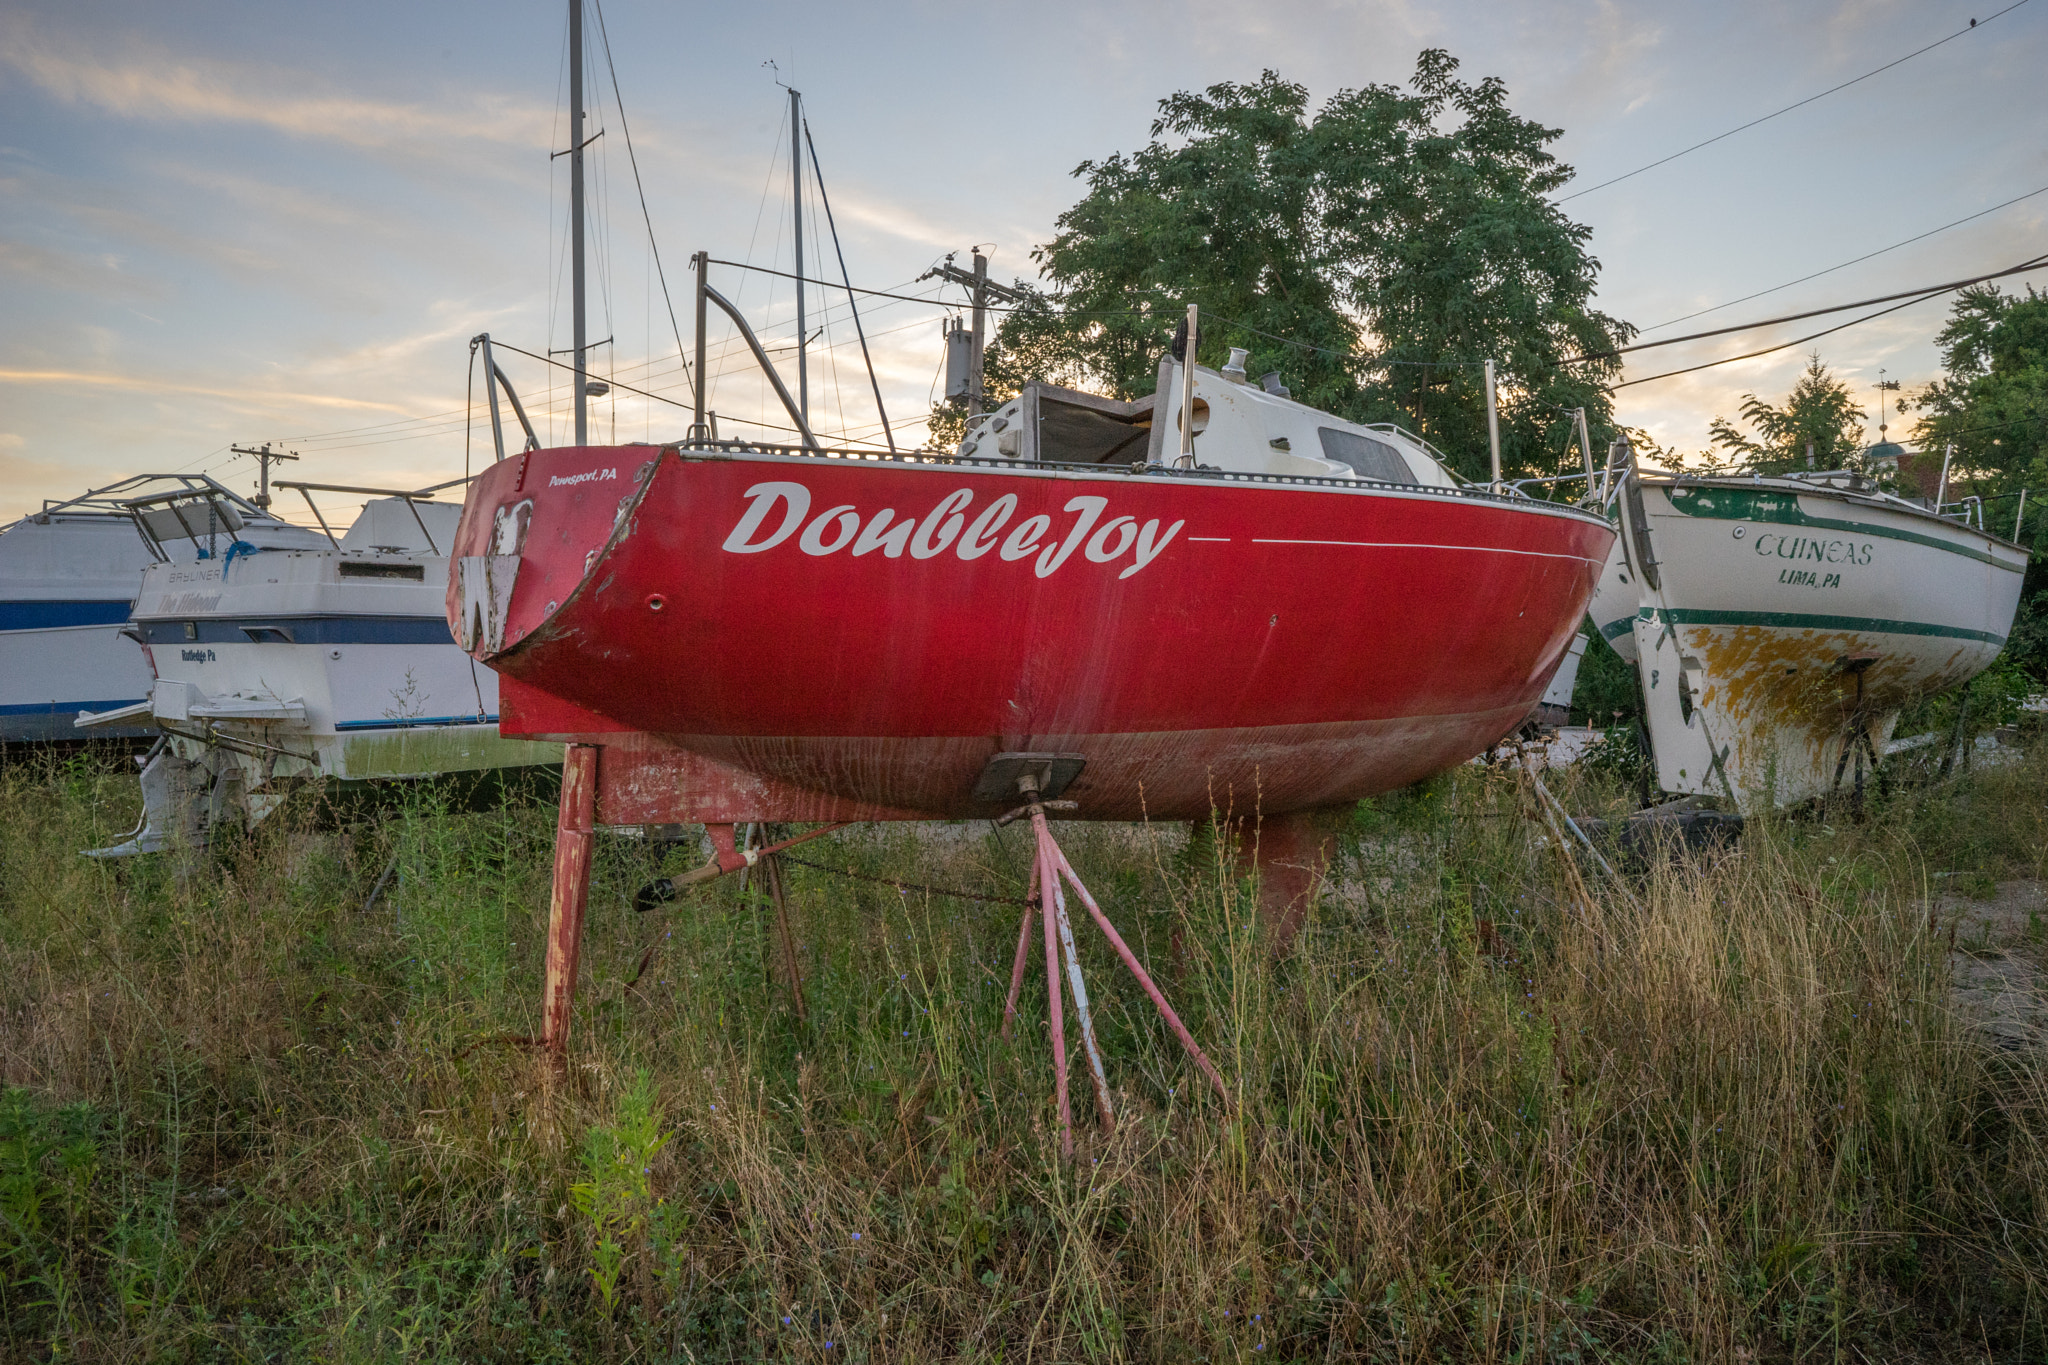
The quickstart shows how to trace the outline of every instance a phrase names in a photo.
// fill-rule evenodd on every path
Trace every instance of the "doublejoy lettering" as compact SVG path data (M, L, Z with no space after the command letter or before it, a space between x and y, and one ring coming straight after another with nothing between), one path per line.
M921 517L911 514L897 520L894 508L884 508L867 517L853 504L834 505L811 517L812 495L806 485L790 482L763 482L745 490L750 505L721 546L725 551L742 554L766 552L795 537L802 552L821 557L844 551L857 558L878 551L889 558L931 559L950 550L961 560L972 561L994 552L1003 561L1035 560L1035 574L1042 579L1054 573L1079 550L1088 562L1108 565L1128 555L1132 559L1117 576L1126 579L1151 563L1186 523L1178 520L1162 530L1159 518L1140 523L1131 516L1104 517L1109 499L1086 495L1071 498L1062 510L1074 519L1057 529L1053 517L1039 513L1009 526L1020 505L1016 494L1004 494L972 514L973 492L963 488L949 493Z

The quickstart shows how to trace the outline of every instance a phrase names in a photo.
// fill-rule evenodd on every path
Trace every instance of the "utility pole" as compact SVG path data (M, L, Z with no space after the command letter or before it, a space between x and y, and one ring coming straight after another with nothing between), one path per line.
M807 370L807 342L804 285L803 226L802 203L803 167L800 138L801 134L800 93L792 87L789 91L790 107L794 264L797 337L798 404L805 426L809 425Z
M269 476L271 463L283 460L296 460L300 457L295 453L273 450L267 441L261 448L229 447L233 453L252 456L259 461L259 491L253 500L255 506L266 510L273 504L269 490L270 482Z
M572 328L575 444L580 447L587 444L586 353L583 153L584 143L582 0L569 0L569 96L571 105L570 136L572 271Z
M953 265L954 256L950 253L943 264L925 272L918 280L938 278L963 286L971 291L973 315L970 361L969 416L977 415L985 410L986 394L983 378L983 363L986 329L986 309L990 298L1013 305L1023 303L1025 296L1023 291L993 283L988 277L986 257L977 249L972 252L973 270L969 272Z

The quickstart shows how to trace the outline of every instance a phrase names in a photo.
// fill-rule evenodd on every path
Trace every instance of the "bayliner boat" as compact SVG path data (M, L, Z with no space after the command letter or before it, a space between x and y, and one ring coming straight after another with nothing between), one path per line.
M0 742L75 740L82 737L72 723L78 712L134 707L149 694L150 665L129 630L130 608L145 569L160 560L189 565L258 549L308 547L322 543L319 536L278 519L205 475L138 475L67 501L51 503L0 530ZM98 731L105 738L132 738L153 733L146 716L136 715L135 722ZM139 527L131 501L151 498Z
M1667 791L1720 797L1746 814L1860 788L1866 771L1874 769L1902 709L1917 699L1973 678L1997 657L2011 629L2029 552L1982 527L1981 512L1946 515L1882 491L1867 476L1846 470L1767 477L1699 477L1646 474L1632 467L1620 487L1621 563L1603 575L1592 614L1616 648L1634 645L1659 783Z
M131 627L147 647L156 676L147 699L128 708L76 718L86 731L146 721L165 735L144 770L145 817L133 836L99 856L154 852L178 842L202 843L220 824L253 825L273 812L295 787L315 781L346 789L453 774L480 774L557 760L559 752L497 735L497 677L473 664L451 640L441 606L459 507L430 500L434 489L413 492L282 482L276 487L303 492L322 525L312 547L257 549L190 562L159 561L142 575ZM359 516L338 539L311 498L317 492L369 496ZM136 524L153 536L154 513L136 504Z

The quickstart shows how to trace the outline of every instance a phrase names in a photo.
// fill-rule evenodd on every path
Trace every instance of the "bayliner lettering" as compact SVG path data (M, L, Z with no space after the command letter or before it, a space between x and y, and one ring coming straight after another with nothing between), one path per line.
M617 470L610 468L589 470L575 475L550 477L549 488L574 486L592 482L617 480L618 476Z
M812 494L804 484L766 481L745 490L749 505L720 547L729 553L750 554L772 550L795 537L802 553L822 557L846 550L853 558L879 552L888 558L930 559L951 550L960 560L972 561L994 552L1005 562L1033 559L1036 577L1049 577L1079 550L1090 563L1111 564L1128 554L1132 559L1117 576L1126 579L1153 562L1186 523L1179 519L1162 530L1159 518L1140 523L1132 516L1107 516L1109 499L1085 494L1068 500L1062 510L1074 519L1057 529L1054 517L1039 513L1009 526L1020 505L1016 494L1004 494L976 511L972 491L962 488L949 493L920 516L911 512L898 521L895 508L883 508L868 516L853 504L835 505L811 516Z

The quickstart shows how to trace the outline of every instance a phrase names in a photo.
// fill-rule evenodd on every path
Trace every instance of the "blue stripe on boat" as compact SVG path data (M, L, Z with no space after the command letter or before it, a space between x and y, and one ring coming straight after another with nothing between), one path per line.
M108 699L0 705L0 715L51 715L69 718L80 712L102 712L136 704L147 698L130 698L126 699ZM149 718L139 718L137 724L150 724Z
M453 638L444 616L381 616L369 615L323 616L251 616L229 618L209 617L189 621L196 633L187 634L188 620L151 620L139 625L150 645L172 647L183 644L294 643L304 645L379 644L428 645L453 645ZM268 633L253 641L243 628Z
M47 629L124 623L129 618L130 603L126 600L100 600L0 601L0 631Z

